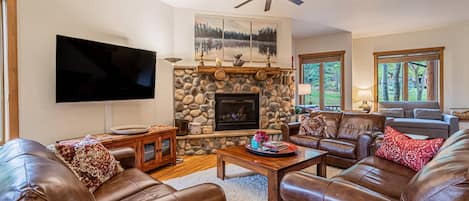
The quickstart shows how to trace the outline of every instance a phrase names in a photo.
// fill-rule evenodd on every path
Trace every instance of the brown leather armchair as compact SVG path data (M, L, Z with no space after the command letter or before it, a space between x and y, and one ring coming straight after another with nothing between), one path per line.
M300 122L295 122L282 125L282 129L283 139L298 145L313 148L324 150L328 151L327 160L328 165L344 168L348 168L360 160L370 155L370 149L375 137L385 131L384 130L386 118L380 115L353 113L331 112L319 112L317 113L312 113L311 116L324 115L327 126L326 133L328 137L317 137L298 135L300 127Z
M107 181L92 194L65 165L50 151L42 145L34 141L22 139L18 139L9 142L0 149L0 201L18 200L25 201L33 200L62 201L115 201L119 200L128 201L136 200L141 201L187 201L196 200L225 201L226 199L223 190L218 186L214 184L203 184L188 188L179 191L154 179L148 175L135 168L135 153L133 149L129 148L124 148L110 151L118 161L119 160L125 171Z
M418 172L393 162L373 156L367 157L335 177L328 179L301 172L292 172L283 177L280 188L281 197L285 201L363 201L399 201L467 201L469 197L469 178L468 174L469 166L469 130L457 132L447 139L435 157Z

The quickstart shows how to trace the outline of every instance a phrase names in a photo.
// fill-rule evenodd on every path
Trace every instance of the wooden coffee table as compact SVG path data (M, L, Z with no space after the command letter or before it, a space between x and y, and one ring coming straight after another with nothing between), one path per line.
M261 156L248 152L244 146L236 146L228 148L217 150L217 177L224 180L225 176L225 163L228 162L251 170L267 177L268 179L268 201L281 201L279 189L281 178L287 173L293 171L298 171L304 169L313 165L317 165L317 172L318 176L326 177L326 158L327 152L323 151L299 146L296 155L285 157L271 157Z

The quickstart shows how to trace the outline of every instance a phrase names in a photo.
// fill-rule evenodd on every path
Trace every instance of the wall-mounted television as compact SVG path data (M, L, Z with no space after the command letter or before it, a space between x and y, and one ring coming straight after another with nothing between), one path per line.
M57 35L56 40L56 102L110 101L115 100L150 99L154 98L155 90L156 52L120 46L76 38L65 36Z

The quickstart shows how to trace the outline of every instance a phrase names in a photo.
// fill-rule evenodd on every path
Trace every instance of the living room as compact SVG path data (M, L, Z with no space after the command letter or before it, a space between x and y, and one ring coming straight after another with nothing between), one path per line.
M2 0L2 132L0 154L0 200L278 200L467 200L469 195L467 181L469 136L464 129L469 127L469 92L466 88L468 71L465 52L469 50L469 16L466 11L469 2L362 0L358 1L242 0L211 1L207 0L66 0ZM143 53L151 64L146 74L151 83L143 95L132 90L118 94L101 80L95 88L111 96L92 95L88 83L76 72L61 73L69 66L85 69L91 61L81 61L76 58L95 49L89 49L81 53L67 45L72 43L87 48L126 49L129 53ZM97 173L96 168L84 169L103 157L111 161ZM88 154L78 151L88 146L92 149Z

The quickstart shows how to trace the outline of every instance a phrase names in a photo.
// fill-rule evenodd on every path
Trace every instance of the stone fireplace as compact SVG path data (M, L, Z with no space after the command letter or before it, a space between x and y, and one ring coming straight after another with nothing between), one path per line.
M259 93L217 93L215 96L215 130L218 131L229 130L252 129L256 129L260 128L259 121Z
M175 118L200 123L204 126L213 128L214 132L197 135L177 136L177 155L185 155L214 153L217 149L235 145L241 145L249 142L256 129L265 129L273 140L279 140L281 136L280 128L283 123L290 122L294 113L293 101L294 93L294 81L292 75L287 72L282 72L268 76L266 80L261 81L255 78L255 74L237 73L228 73L224 80L216 80L213 73L199 73L192 67L180 67L176 66L174 70L174 106Z

